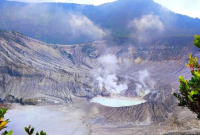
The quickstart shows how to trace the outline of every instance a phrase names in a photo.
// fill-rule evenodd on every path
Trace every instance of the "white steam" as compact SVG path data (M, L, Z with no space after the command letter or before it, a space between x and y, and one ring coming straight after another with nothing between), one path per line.
M95 81L95 84L97 84L100 91L104 91L105 90L110 93L113 94L123 94L127 89L128 91L128 85L123 83L118 80L117 74L119 71L119 62L116 56L114 55L109 54L107 55L102 56L96 60L98 61L98 62L101 66L101 68L96 69L91 72L94 77ZM138 97L142 97L148 94L154 89L155 83L155 82L151 77L150 73L146 70L142 70L142 71L137 72L134 77L135 79L135 88L133 91L134 95Z
M152 29L160 31L164 30L164 26L162 22L161 21L158 16L150 14L151 15L144 15L140 18L142 19L135 19L132 21L131 21L129 25L131 26L129 27L137 27L135 28L139 31L137 32L142 32L146 31L150 29Z
M99 27L97 26L90 20L86 17L82 15L72 14L72 13L68 15L69 19L69 23L71 30L72 34L73 32L74 37L76 37L82 34L83 35L90 37L93 39L101 39L108 34L108 32L103 30Z
M116 74L119 66L118 64L118 60L116 56L108 54L108 55L103 56L99 58L98 57L98 61L102 67L103 68L95 69L97 70L93 71L93 74L95 78L98 83L99 89L102 91L104 87L109 93L115 94L119 94L123 91L128 89L128 88L127 84L118 84L118 79Z
M45 30L38 30L38 35L37 33L36 38L40 38L42 34L43 35L47 35L50 33L59 33L63 38L64 36L66 41L70 41L76 39L83 39L87 41L101 40L101 39L109 34L109 31L101 28L101 27L97 25L88 18L85 16L79 13L70 11L57 6L56 7L52 9L52 7L44 4L29 3L22 7L17 7L16 5L15 13L12 14L14 20L18 20L26 22L31 28L35 28L36 29L39 27L43 26ZM27 34L26 31L21 30L23 31L20 32ZM51 40L55 40L53 39L57 36L51 38ZM49 12L53 10L54 11L55 10L56 12Z
M98 62L103 66L103 70L106 71L104 73L108 74L112 74L116 73L119 68L118 61L117 57L115 55L107 54L109 55L105 55L98 58Z
M162 22L159 18L158 16L151 14L147 15L143 15L140 19L137 18L133 20L128 24L128 28L130 28L134 30L134 34L133 32L132 36L138 36L136 37L140 40L143 40L149 36L151 35L149 34L153 32L154 34L157 33L162 32L164 30L164 26Z
M139 71L138 75L139 75L138 81L140 82L136 83L136 86L135 91L138 97L139 96L144 96L150 93L151 91L152 88L153 90L155 83L155 81L151 78L150 73L146 70L142 70L144 71Z

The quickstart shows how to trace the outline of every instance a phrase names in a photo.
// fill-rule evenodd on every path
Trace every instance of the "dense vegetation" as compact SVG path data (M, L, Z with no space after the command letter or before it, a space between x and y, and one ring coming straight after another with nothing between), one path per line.
M153 2L152 0L120 0L110 3L105 4L98 6L86 5L63 3L50 3L36 4L32 5L25 3L15 2L0 0L0 29L11 30L15 30L25 34L26 35L49 43L70 44L88 42L94 41L102 38L98 37L92 37L93 34L85 35L83 31L75 33L73 29L69 26L69 22L72 18L71 14L74 14L78 16L85 16L94 23L94 25L102 29L106 29L110 31L110 36L102 37L107 40L116 44L125 44L130 42L136 44L137 35L134 37L130 37L134 30L127 27L130 21L136 18L140 18L144 15L152 14L158 16L163 23L166 29L165 31L156 35L154 31L151 31L155 34L151 34L151 32L146 32L153 36L152 38L159 39L165 37L190 36L196 34L200 30L199 26L200 20L177 14L165 9L158 4ZM170 38L165 41L169 41L172 39ZM79 18L80 20L84 20L84 18ZM96 33L94 30L94 34Z
M193 57L192 54L190 54L188 63L186 63L186 67L187 65L191 70L192 77L190 80L186 80L181 76L179 77L180 85L180 89L178 94L176 93L174 93L174 96L178 98L179 102L180 101L178 105L182 107L186 107L190 109L193 112L197 114L197 118L200 119L200 64L198 63L198 59L197 57ZM195 37L194 44L196 47L200 48L200 36L196 35Z

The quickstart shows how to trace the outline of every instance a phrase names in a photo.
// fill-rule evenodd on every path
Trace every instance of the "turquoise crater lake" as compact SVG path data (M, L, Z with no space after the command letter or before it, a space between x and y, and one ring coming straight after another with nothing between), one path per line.
M100 97L96 97L90 100L92 101L89 102L93 102L98 103L105 106L114 107L118 107L129 106L133 106L141 104L146 102L146 100L142 99L135 98L131 99L127 98L121 98L123 99L119 98L115 98L111 97L111 98Z

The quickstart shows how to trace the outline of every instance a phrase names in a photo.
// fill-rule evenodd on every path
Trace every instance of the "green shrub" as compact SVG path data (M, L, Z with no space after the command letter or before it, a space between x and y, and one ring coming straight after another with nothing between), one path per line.
M25 127L25 131L26 131L28 135L33 135L34 131L34 128L31 128L30 124L29 127ZM46 133L42 131L39 133L37 131L36 135L46 135Z
M186 66L190 68L191 70L192 77L189 81L184 79L182 76L179 77L180 85L179 93L174 93L174 96L179 99L179 103L178 105L184 108L185 107L189 108L191 111L197 114L197 118L200 119L200 66L198 62L198 58L197 57L193 57L192 54L190 54L188 63L186 63ZM194 45L199 48L200 48L200 35L195 35Z
M4 120L4 115L5 115L7 111L8 110L4 108L0 108L0 131L4 129L5 127L6 129L6 126L9 121L9 119ZM9 132L7 131L2 132L1 135L12 135L13 133L13 132L11 129Z

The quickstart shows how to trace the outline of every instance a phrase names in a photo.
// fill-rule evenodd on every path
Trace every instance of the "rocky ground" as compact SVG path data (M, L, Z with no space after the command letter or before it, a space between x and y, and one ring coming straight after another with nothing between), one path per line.
M35 105L38 107L30 106L21 107L17 106L7 115L13 119L13 123L20 121L15 119L13 112L20 110L19 116L36 111L36 114L31 114L32 116L41 118L41 113L54 109L56 116L62 115L58 120L55 119L51 120L59 125L59 120L67 125L61 125L62 132L73 134L111 134L115 135L120 134L136 134L140 135L147 134L163 134L169 132L173 132L198 128L198 122L194 116L179 109L175 100L172 94L178 90L179 85L178 76L181 75L189 79L190 75L190 70L184 66L189 53L193 53L200 56L192 47L185 47L181 48L177 51L172 47L153 46L149 49L142 47L134 47L130 45L124 46L111 46L104 41L86 44L74 45L63 45L47 44L25 36L21 33L0 31L0 97L2 103L19 103L23 105ZM104 96L110 96L110 93L104 88L97 88L94 75L99 69L103 69L104 65L98 62L98 58L107 54L114 55L117 59L117 72L115 72L117 80L117 84L127 84L128 88L120 93L120 96L131 98L135 98L139 96L148 102L141 105L115 108L111 107L107 107L94 103L90 103L89 100L94 97L99 95ZM146 81L142 79L140 73L148 73ZM46 131L52 132L57 131L58 134L60 128L53 130L46 128ZM143 88L140 92L136 92L139 83ZM46 121L55 114L53 113L43 120ZM16 128L16 132L21 132L21 129ZM58 110L63 110L61 115ZM28 120L23 123L27 124ZM35 125L39 125L36 121ZM179 118L176 116L182 116Z
M24 128L22 128L30 124L35 127L36 131L44 130L50 135L60 134L81 135L101 135L99 134L111 135L161 135L163 134L176 135L184 134L193 135L194 133L199 134L200 123L195 117L195 115L191 113L186 109L182 110L181 108L176 107L176 113L172 114L171 113L171 117L162 122L157 122L149 124L135 123L130 121L122 121L122 118L128 116L121 115L115 117L120 119L117 120L112 120L106 117L104 113L98 111L104 106L94 103L90 103L89 101L81 99L77 99L75 105L41 106L22 106L18 104L12 104L11 108L6 115L5 118L9 118L11 122L8 125L8 129L13 129L16 135L25 135Z

